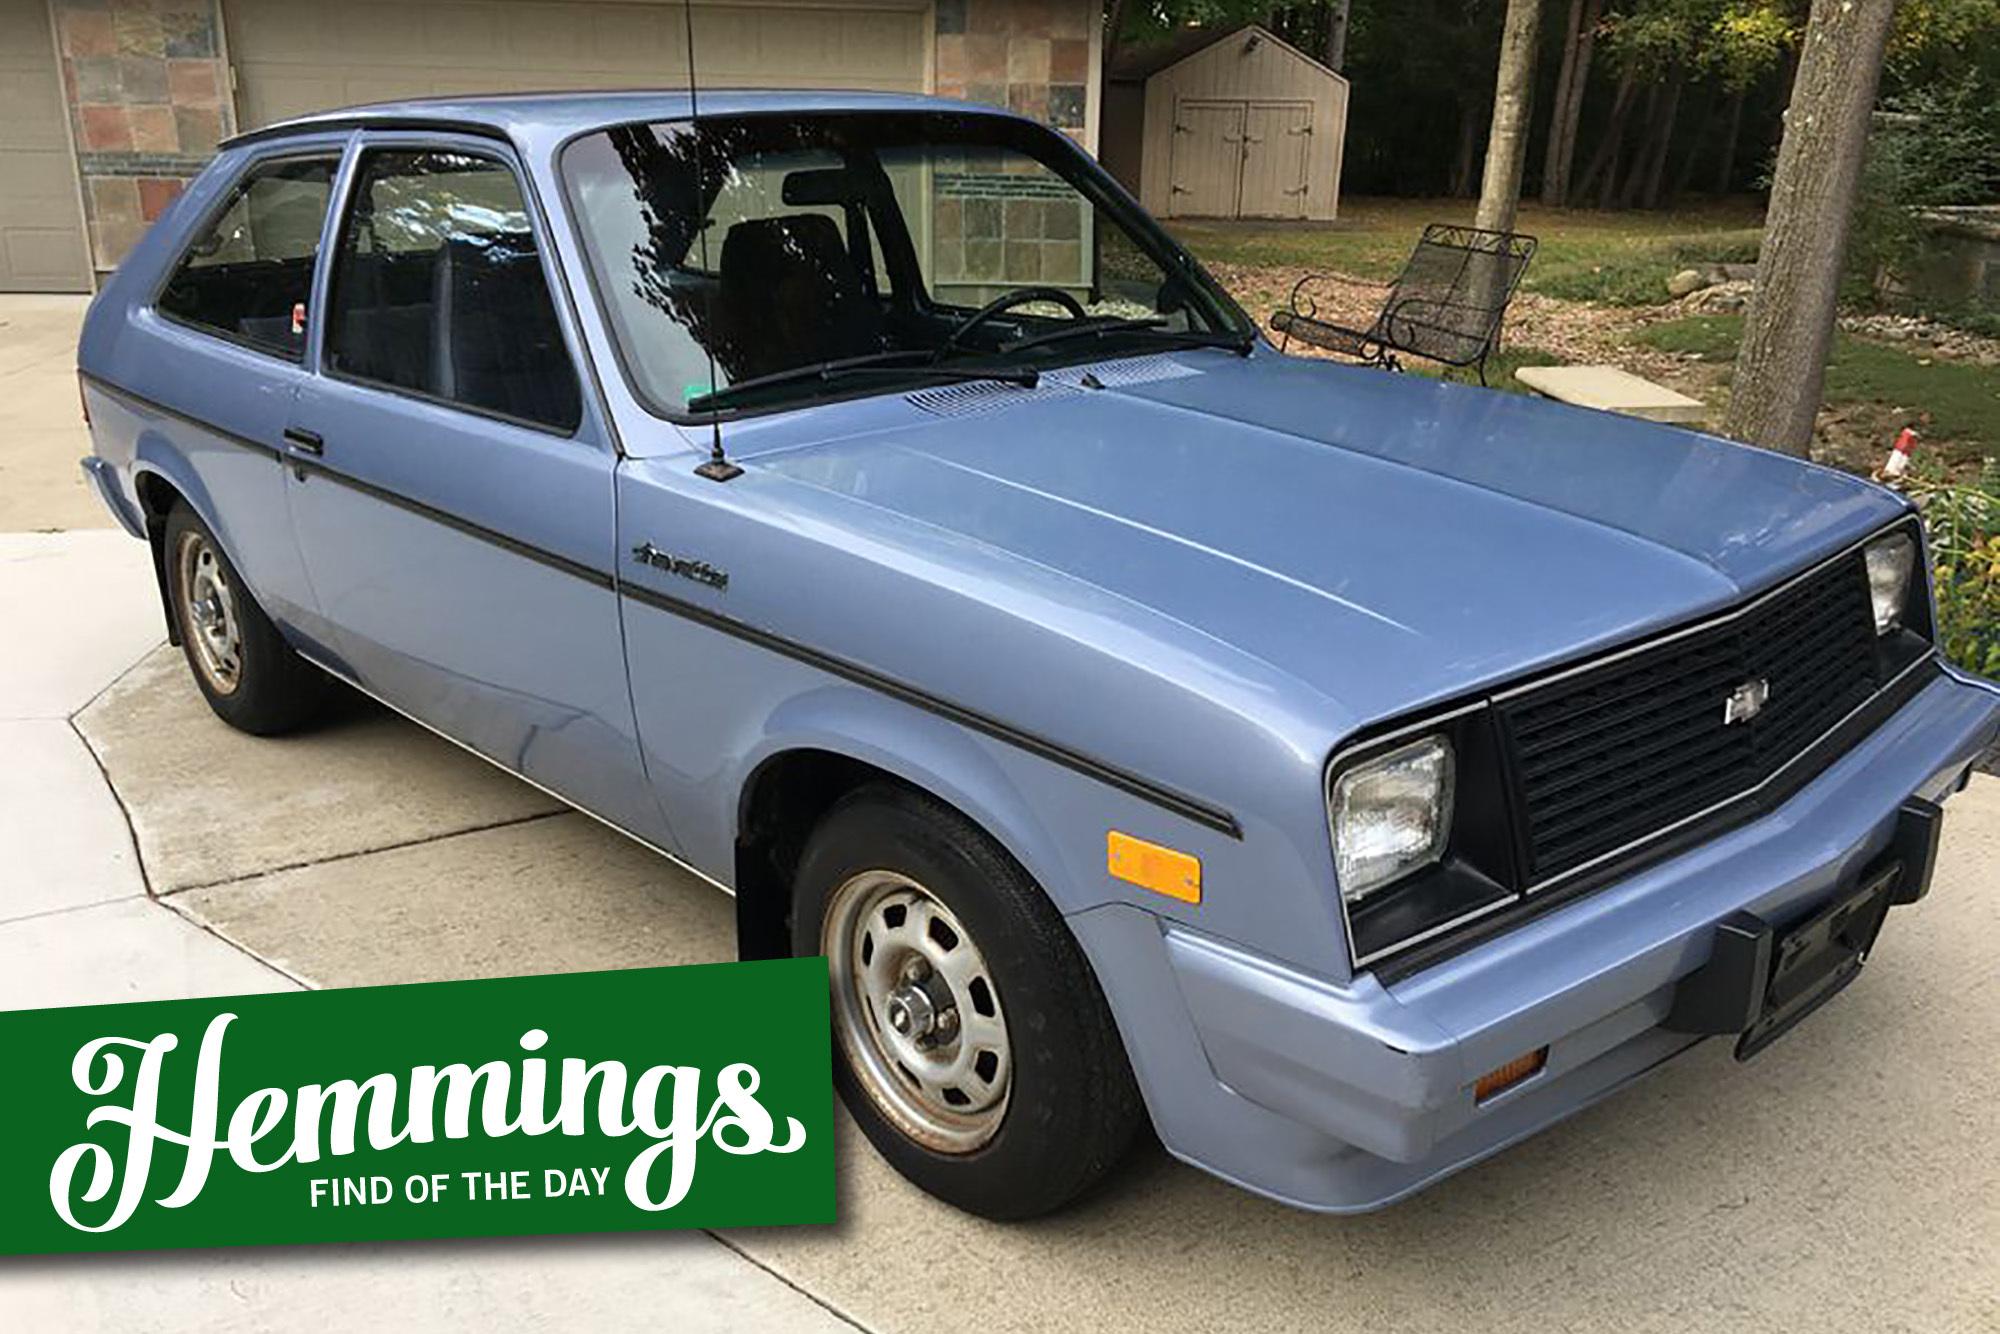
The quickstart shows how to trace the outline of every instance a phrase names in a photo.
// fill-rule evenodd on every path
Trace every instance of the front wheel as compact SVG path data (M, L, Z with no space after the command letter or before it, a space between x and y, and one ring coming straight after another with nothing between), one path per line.
M217 716L237 729L257 735L272 735L296 729L319 711L327 692L328 677L294 651L255 601L208 528L183 501L167 517L164 537L169 599L185 655L198 687Z
M832 986L836 1079L847 1106L878 1151L914 1184L961 1209L992 1219L1021 1219L1056 1210L1088 1189L1121 1161L1143 1121L1142 1105L1109 1009L1083 954L1043 892L1009 856L956 813L919 794L885 786L864 788L838 802L809 840L797 877L793 931L796 955L826 954Z

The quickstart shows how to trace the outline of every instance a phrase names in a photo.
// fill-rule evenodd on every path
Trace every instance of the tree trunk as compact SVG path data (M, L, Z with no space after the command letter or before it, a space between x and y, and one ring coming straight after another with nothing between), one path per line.
M1349 23L1351 0L1329 0L1324 46L1324 63L1332 70L1339 72L1343 70Z
M1718 195L1727 195L1733 183L1738 145L1740 139L1747 88L1740 88L1731 95L1724 139L1719 156L1714 191Z
M1574 198L1581 199L1588 197L1600 174L1609 169L1614 179L1618 151L1637 86L1635 72L1628 70L1621 74L1603 136L1572 193Z
M1603 0L1587 0L1584 14L1571 51L1566 49L1566 63L1573 63L1565 96L1560 96L1551 120L1550 153L1543 183L1543 202L1554 206L1561 206L1569 201L1576 148L1593 56L1596 33L1602 14Z
M1629 209L1637 206L1654 145L1664 86L1656 82L1648 86L1637 147L1628 173L1625 177L1622 190L1614 190L1615 171L1605 182L1604 205Z
M1894 5L1887 0L1814 0L1804 36L1773 182L1754 292L1746 315L1725 430L1735 438L1801 456L1809 453L1835 317L1839 281Z
M1541 184L1541 200L1545 206L1556 207L1562 203L1561 160L1564 123L1570 100L1571 87L1575 79L1580 42L1579 35L1583 18L1584 0L1570 0L1562 45L1562 57L1550 112Z
M1529 116L1541 0L1508 0L1502 35L1493 111L1476 220L1477 227L1500 231L1514 230L1529 129Z
M1688 145L1666 197L1669 204L1685 195L1689 189L1695 170L1705 155L1717 117L1718 107L1712 100L1706 100L1706 108Z
M1473 170L1477 152L1479 123L1477 107L1469 100L1460 100L1461 113L1459 143L1447 192L1454 197L1466 197L1473 193Z
M1124 13L1126 12L1127 0L1109 0L1101 54L1102 67L1107 81L1120 47Z
M1647 167L1647 173L1640 203L1645 209L1653 209L1659 206L1663 191L1666 165L1670 150L1684 83L1684 74L1680 66L1675 65L1663 100L1664 104L1660 114L1652 157Z

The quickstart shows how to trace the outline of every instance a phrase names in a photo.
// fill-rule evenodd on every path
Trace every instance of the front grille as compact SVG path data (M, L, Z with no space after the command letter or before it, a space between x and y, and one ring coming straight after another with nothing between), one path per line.
M1742 614L1498 701L1498 718L1512 752L1520 787L1527 883L1534 887L1756 787L1792 760L1868 699L1881 683L1864 561L1858 549L1754 604ZM1748 720L1725 724L1725 703L1738 687L1762 680L1770 687L1762 709Z

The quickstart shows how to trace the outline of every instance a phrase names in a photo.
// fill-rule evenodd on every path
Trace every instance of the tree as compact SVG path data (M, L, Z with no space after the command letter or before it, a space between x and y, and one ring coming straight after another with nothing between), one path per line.
M1340 73L1344 65L1350 14L1351 0L1328 0L1323 59L1328 68Z
M1805 457L1821 398L1842 269L1874 104L1895 9L1894 0L1812 0L1772 186L1755 287L1746 316L1725 430L1736 438Z
M1476 220L1477 227L1499 231L1513 231L1518 206L1529 127L1529 115L1541 0L1509 0L1503 26L1493 111Z
M1593 58L1597 31L1602 18L1604 0L1571 0L1563 47L1563 57L1551 112L1542 183L1543 204L1557 208L1567 202L1583 105Z

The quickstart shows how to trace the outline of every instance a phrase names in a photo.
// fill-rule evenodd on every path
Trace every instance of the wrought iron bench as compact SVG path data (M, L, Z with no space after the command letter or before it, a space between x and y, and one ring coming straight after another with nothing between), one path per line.
M1538 242L1533 236L1445 224L1428 225L1371 324L1365 330L1337 323L1318 314L1328 286L1342 281L1329 275L1307 275L1293 289L1288 308L1276 311L1269 321L1287 349L1292 339L1391 370L1400 370L1399 355L1412 355L1453 367L1475 366L1483 386L1486 360L1497 346L1506 309Z

